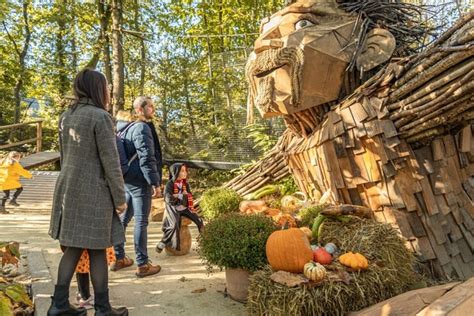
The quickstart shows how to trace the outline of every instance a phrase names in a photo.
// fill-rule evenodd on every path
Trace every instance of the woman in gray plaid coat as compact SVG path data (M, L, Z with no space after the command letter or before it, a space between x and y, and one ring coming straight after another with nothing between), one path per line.
M115 309L110 306L108 291L108 275L106 257L106 248L124 242L124 231L117 212L123 212L126 208L124 186L116 144L116 140L112 118L106 110L109 102L109 93L106 78L99 72L87 68L78 74L74 82L74 92L76 100L61 117L59 123L61 162L61 171L56 184L49 232L52 237L59 240L61 246L66 248L60 262L58 270L58 278L48 315L86 315L86 309L76 308L69 304L69 289L71 280L80 257L85 248L89 252L91 276L95 294L95 315L129 315L126 308Z

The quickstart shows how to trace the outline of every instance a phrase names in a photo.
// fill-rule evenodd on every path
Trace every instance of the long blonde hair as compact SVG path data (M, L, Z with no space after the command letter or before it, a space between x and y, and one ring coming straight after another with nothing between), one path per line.
M21 154L19 152L15 151L10 151L9 153L0 160L0 164L5 164L12 165L16 160L13 158L15 157L21 158Z

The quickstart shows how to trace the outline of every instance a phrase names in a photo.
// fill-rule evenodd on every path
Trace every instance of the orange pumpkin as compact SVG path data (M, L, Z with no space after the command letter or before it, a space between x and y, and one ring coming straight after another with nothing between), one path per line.
M305 264L312 260L313 254L307 237L304 232L297 228L289 228L291 229L277 231L273 232L268 239L266 245L266 253L268 261L273 270L277 271L281 270L294 273L302 273L304 269Z

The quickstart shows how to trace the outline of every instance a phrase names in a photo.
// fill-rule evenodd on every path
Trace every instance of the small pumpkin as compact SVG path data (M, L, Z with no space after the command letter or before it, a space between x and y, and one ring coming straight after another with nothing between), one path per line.
M312 233L311 229L310 229L307 227L300 227L299 229L304 232L307 237L310 242L312 238Z
M331 264L332 260L332 255L326 251L327 250L323 247L319 247L318 249L314 250L313 255L313 259L314 261L319 263L325 265Z
M312 260L313 254L308 240L304 232L297 228L290 228L290 229L275 231L269 237L266 244L266 253L268 261L274 271L281 271L279 270L295 273L302 273L306 263Z
M337 250L337 246L333 243L327 243L324 247L328 253L330 253L331 255L335 255L334 254Z
M360 270L364 270L368 268L368 261L364 256L359 253L355 253L349 252L342 255L339 258L339 262L344 265L358 271Z
M324 279L327 273L325 267L320 264L316 262L311 261L311 262L306 263L304 267L304 274L308 279L313 281L318 282Z

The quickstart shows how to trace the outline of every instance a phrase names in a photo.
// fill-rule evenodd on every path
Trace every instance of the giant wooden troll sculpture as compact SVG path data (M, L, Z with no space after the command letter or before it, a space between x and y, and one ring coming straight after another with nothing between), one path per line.
M259 36L246 68L249 85L249 114L254 104L264 118L282 114L288 127L274 149L245 173L226 184L241 194L252 192L267 182L277 180L291 173L301 190L316 201L328 189L335 204L349 204L369 207L377 220L390 223L399 229L408 244L435 276L467 278L474 275L474 138L472 133L474 114L474 13L466 15L421 53L414 54L410 51L427 30L409 18L417 11L417 7L390 0L354 0L350 1L320 0L303 0L291 4L262 22Z

